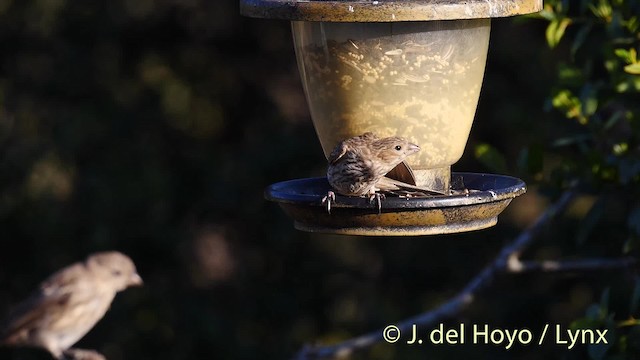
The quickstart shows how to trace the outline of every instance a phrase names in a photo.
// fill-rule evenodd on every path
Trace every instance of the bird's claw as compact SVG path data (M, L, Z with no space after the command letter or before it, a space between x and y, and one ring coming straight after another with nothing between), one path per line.
M386 197L384 194L376 192L377 193L371 194L371 195L369 199L371 203L376 202L378 210L378 214L381 214L381 203L382 199L385 199Z
M330 191L327 192L327 195L322 198L322 204L325 205L328 213L331 214L331 204L336 201L336 197L334 192L330 190Z

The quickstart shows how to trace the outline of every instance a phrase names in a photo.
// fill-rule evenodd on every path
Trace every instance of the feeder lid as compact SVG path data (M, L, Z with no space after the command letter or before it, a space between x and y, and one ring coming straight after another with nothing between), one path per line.
M246 16L262 18L310 21L341 22L387 22L410 21L447 20L504 17L532 13L542 10L543 6L543 0L393 0L360 0L354 1L344 0L338 1L316 0L240 0L240 13Z

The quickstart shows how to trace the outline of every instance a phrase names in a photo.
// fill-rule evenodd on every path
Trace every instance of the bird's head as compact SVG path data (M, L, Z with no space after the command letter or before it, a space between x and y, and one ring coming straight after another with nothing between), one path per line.
M407 140L401 137L388 137L376 141L371 145L373 147L378 159L385 164L388 168L387 172L403 161L409 156L420 151L420 147L418 145L411 143Z
M88 257L86 261L87 268L99 279L116 291L120 291L132 286L139 286L143 284L142 278L138 274L135 266L132 260L127 256L119 252L113 251L94 253Z

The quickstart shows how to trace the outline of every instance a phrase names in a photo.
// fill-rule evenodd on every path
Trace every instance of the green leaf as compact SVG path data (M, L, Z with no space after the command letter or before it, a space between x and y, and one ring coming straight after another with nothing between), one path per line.
M610 72L612 72L616 70L618 66L618 61L617 61L613 59L608 59L604 61L604 67Z
M546 30L546 36L547 42L550 48L557 46L564 34L566 29L571 22L571 19L564 17L566 18L557 18L552 20L548 26Z
M478 160L485 166L491 170L500 173L506 173L507 171L506 161L503 155L496 149L488 144L484 143L476 146L475 149L475 155Z
M640 63L633 63L635 64L631 64L624 67L625 72L635 75L640 75Z
M628 30L629 32L634 33L638 31L639 28L640 30L640 22L638 18L639 17L633 16L626 21L625 26Z
M638 239L640 238L633 236L629 236L625 242L624 242L622 251L624 254L628 254L638 248Z
M580 105L579 99L572 94L570 90L564 89L557 92L552 99L552 103L554 107L559 109L566 110L576 106Z
M555 108L565 113L565 117L572 119L577 119L581 124L585 124L588 122L587 119L582 112L582 104L579 98L573 95L571 91L566 89L558 90L552 99L552 103Z
M581 70L574 66L568 65L564 63L560 63L558 67L558 76L562 84L569 86L580 86L585 81Z
M612 12L612 8L610 4L605 0L600 0L597 6L590 4L589 7L595 16L599 18L603 19L607 22L611 21Z
M621 156L625 154L628 150L628 143L624 142L619 143L613 144L612 149L613 154L617 156Z
M552 144L553 147L560 147L567 146L579 143L583 143L592 139L592 135L590 134L577 134L572 136L560 138L555 140Z
M588 83L582 87L580 96L580 100L582 105L582 113L586 116L590 116L594 114L598 107L597 88Z
M629 51L625 49L619 48L614 50L614 54L626 62L630 62L629 59L630 58Z
M614 50L615 55L624 61L628 64L632 64L637 63L637 54L636 49L632 48L628 50L626 49L619 48Z
M628 81L622 81L615 86L616 91L620 93L623 93L629 90L630 89L630 85Z

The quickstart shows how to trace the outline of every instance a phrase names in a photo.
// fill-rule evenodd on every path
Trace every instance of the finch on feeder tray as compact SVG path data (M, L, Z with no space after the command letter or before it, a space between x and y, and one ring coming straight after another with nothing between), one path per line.
M38 347L48 350L56 359L63 359L67 356L74 358L105 359L94 351L69 348L83 337L104 316L117 292L132 286L142 285L142 281L131 259L122 253L112 251L92 254L83 262L78 262L60 270L49 277L26 299L17 305L4 322L0 324L0 345Z
M377 191L411 190L423 192L427 194L442 194L437 192L384 176L393 170L398 173L398 168L406 173L401 178L413 178L410 167L404 161L407 157L420 151L420 147L400 137L394 137L380 138L370 132L341 141L333 150L328 159L327 179L334 191L330 191L322 200L330 214L332 202L335 202L335 192L341 195L350 196L369 196L371 201L376 200L379 213L381 209L381 200L385 195ZM404 166L396 167L403 164Z

